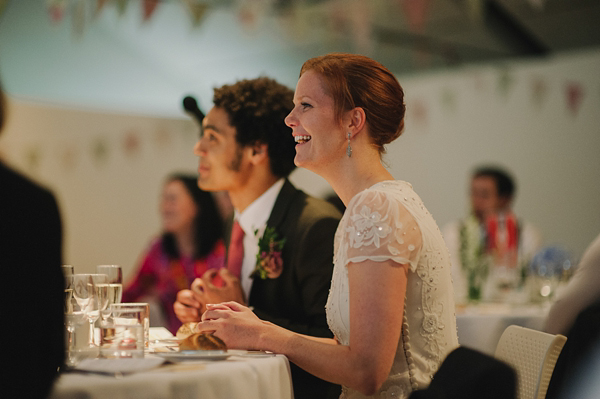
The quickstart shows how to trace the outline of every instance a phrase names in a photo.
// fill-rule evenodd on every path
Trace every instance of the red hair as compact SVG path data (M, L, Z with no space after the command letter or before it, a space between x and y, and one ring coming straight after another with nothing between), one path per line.
M385 152L384 145L391 142L400 136L404 128L405 107L403 90L396 78L388 69L379 63L365 56L345 53L333 53L309 59L303 65L299 76L312 69L323 77L325 84L325 91L333 98L336 118L340 121L343 113L359 106L364 110L371 139L381 154Z

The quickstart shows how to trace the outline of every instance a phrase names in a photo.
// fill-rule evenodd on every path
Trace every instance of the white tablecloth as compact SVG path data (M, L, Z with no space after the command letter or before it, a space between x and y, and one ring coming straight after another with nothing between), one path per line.
M293 399L293 394L288 359L281 355L269 355L271 356L253 357L232 356L225 360L199 361L187 361L176 364L163 365L158 368L121 377L105 376L89 374L66 373L61 375L54 386L51 399L160 399L181 398L224 399Z
M542 330L548 311L548 306L544 307L540 305L521 305L493 304L486 304L472 305L457 310L456 315L458 338L460 345L469 347L493 356L496 347L501 335L509 325L516 325L538 330Z

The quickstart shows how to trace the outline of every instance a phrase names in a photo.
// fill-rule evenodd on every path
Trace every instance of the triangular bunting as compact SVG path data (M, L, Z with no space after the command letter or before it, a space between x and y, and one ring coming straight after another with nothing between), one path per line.
M124 15L126 11L128 3L128 0L116 0L117 5L117 9L120 16Z
M195 27L199 26L205 14L209 7L209 5L203 2L199 2L194 0L184 0L184 1L192 20L192 25Z
M73 35L78 38L82 37L84 32L85 22L85 0L76 0L72 6L72 25Z
M426 24L427 15L429 7L430 0L400 0L400 4L406 16L410 31L421 33L423 32Z
M146 21L150 20L151 16L155 12L157 7L159 3L159 0L143 0L143 20Z
M566 88L566 95L567 105L573 116L576 116L579 110L579 108L583 99L584 93L583 87L579 83L573 82L568 82Z
M509 94L512 88L514 83L514 79L509 69L504 67L500 72L498 78L498 89L500 93L503 97L508 97Z
M61 22L64 16L67 5L67 0L47 0L47 6L48 12L50 19L53 23L57 24Z
M11 0L0 0L0 17L1 17L8 4L8 2Z

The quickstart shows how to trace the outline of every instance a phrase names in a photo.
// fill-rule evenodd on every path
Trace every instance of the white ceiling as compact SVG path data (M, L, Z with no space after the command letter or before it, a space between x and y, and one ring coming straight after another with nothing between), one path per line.
M413 31L400 0L193 0L213 5L206 13L198 26L194 26L183 0L162 0L149 21L142 21L142 0L129 0L124 13L120 15L116 2L108 2L98 15L94 15L95 0L63 0L69 7L60 23L52 23L46 8L47 0L10 0L0 19L0 76L6 91L16 98L90 108L170 116L182 116L181 99L188 94L196 95L203 110L210 106L213 87L239 79L268 75L293 88L302 62L312 56L332 51L345 51L366 53L381 61L399 75L478 62L494 62L509 58L539 56L600 45L600 0L546 0L544 8L533 7L534 0L480 0L480 19L473 18L472 0L430 0L426 23L420 32ZM270 4L269 12L255 14L261 17L251 27L240 23L240 4ZM83 30L76 34L74 20L78 10L85 10Z

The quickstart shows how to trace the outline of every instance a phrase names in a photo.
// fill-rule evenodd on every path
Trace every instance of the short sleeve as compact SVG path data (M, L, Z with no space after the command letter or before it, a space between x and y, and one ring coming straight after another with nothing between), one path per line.
M386 192L371 190L365 190L357 195L349 202L343 234L346 242L347 262L361 262L367 260L379 262L390 260L400 264L409 265L411 270L415 272L422 243L421 231L414 217L394 195Z

